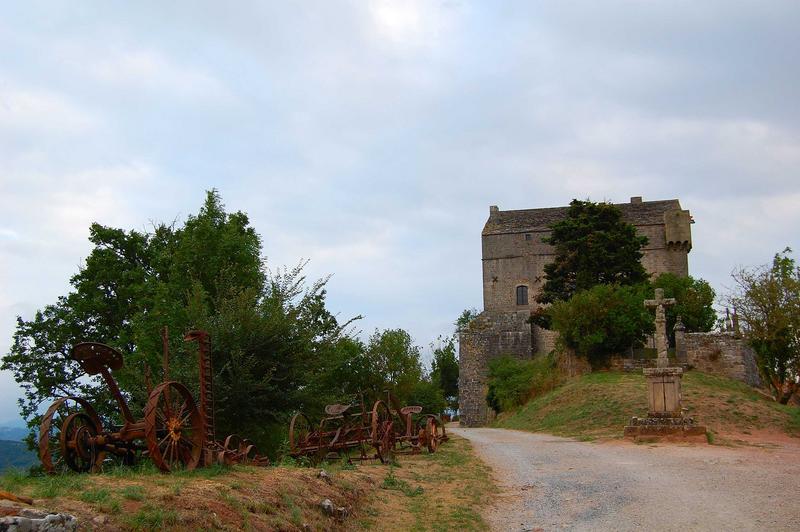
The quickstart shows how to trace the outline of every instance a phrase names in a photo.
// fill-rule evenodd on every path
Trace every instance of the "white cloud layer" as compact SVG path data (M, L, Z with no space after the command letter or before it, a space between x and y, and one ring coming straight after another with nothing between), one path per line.
M9 347L16 315L27 317L68 290L68 281L89 251L88 226L92 221L141 230L152 220L182 219L199 208L206 188L219 187L230 210L245 210L262 236L271 267L310 258L310 275L335 274L329 286L330 306L344 317L364 313L360 328L405 327L424 346L450 329L462 308L481 305L479 233L491 203L505 209L562 205L574 197L625 201L631 196L680 199L696 218L690 270L722 290L733 267L764 263L787 245L799 249L800 203L800 121L797 23L800 10L798 2L597 2L319 1L296 4L281 2L139 2L134 4L26 2L0 7L0 49L14 51L0 56L0 325L0 346ZM14 417L17 390L8 374L0 374L0 424Z

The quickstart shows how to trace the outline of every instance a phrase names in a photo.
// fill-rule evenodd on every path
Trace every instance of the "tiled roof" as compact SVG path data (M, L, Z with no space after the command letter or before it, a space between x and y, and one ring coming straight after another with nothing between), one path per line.
M498 234L548 230L552 224L566 217L568 207L545 208L517 210L497 211L491 214L482 231L482 235ZM646 201L635 203L628 203L614 204L622 211L624 219L633 225L664 224L664 212L682 209L678 199L670 200Z

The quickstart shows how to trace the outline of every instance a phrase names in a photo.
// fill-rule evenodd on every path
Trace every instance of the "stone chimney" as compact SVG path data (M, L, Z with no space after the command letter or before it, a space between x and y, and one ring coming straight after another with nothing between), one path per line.
M498 213L499 211L499 210L498 206L494 205L493 205L489 207L490 215L490 217Z
M642 196L635 196L630 198L630 203L634 204L635 203L642 203L643 201L643 200Z

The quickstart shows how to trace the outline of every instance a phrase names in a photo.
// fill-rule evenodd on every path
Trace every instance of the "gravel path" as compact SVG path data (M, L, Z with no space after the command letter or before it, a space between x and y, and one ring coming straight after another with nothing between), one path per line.
M485 516L494 529L506 531L535 530L800 530L800 444L784 444L767 449L672 444L640 445L629 443L587 443L541 434L499 429L477 428L452 428L452 432L470 440L476 452L493 470L502 492Z

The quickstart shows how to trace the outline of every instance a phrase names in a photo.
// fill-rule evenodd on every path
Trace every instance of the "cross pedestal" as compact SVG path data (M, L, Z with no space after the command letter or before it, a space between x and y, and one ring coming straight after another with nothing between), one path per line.
M683 369L678 367L675 368L644 368L644 374L647 380L648 392L648 415L652 417L681 417L681 384Z
M645 307L656 307L655 327L656 325L655 340L657 352L657 367L642 370L647 381L648 405L648 418L633 417L624 431L625 437L637 440L656 440L669 439L706 441L706 428L695 424L693 418L683 416L681 400L681 384L683 367L668 367L668 346L666 332L666 321L664 307L675 304L675 298L663 298L663 289L655 289L655 299L644 301Z

